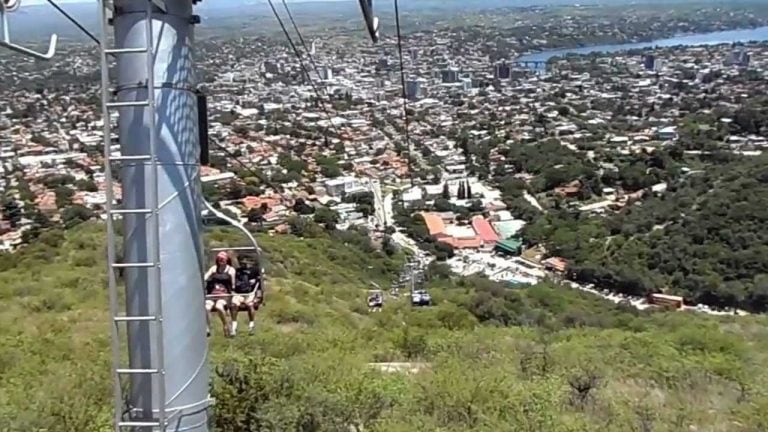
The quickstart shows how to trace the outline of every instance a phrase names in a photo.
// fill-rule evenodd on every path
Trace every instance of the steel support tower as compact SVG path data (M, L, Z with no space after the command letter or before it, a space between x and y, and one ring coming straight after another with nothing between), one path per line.
M116 431L185 431L204 432L208 430L209 377L201 268L203 260L200 213L201 209L198 124L193 63L193 27L192 0L100 0L102 34L100 43L106 180L107 186L108 283L112 324L114 399L114 427ZM118 113L119 152L112 152L112 115ZM122 258L118 260L118 244L115 226L121 219L123 230ZM122 190L119 200L113 182L113 169L118 171ZM119 271L125 284L125 312L120 305L123 297L119 285ZM123 343L122 325L126 327L127 341ZM113 80L110 68L113 58L115 63Z

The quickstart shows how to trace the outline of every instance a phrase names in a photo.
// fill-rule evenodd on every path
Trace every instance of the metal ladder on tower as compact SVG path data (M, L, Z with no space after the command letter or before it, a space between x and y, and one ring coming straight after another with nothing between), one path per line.
M163 345L163 322L159 248L158 164L156 144L157 139L155 101L153 39L152 18L154 5L151 0L147 0L145 36L147 44L143 47L110 48L108 33L112 4L111 0L99 0L100 5L101 37L100 48L105 171L106 189L108 280L112 339L114 399L114 428L117 432L139 428L164 431L167 427L169 419L166 409L165 371ZM127 109L145 107L148 118L149 140L149 154L112 156L111 151L111 112L116 109ZM114 100L109 75L109 56L116 57L127 54L145 54L147 58L147 100L121 101ZM149 186L147 208L115 208L112 174L112 163L149 163L146 181ZM145 268L148 272L148 293L154 297L156 308L151 315L141 316L122 315L119 311L119 297L116 270ZM156 350L155 357L157 363L146 369L128 368L121 367L120 323L149 323L155 327L152 349ZM114 228L114 216L144 215L149 236L147 262L116 262L116 236ZM124 418L125 407L122 390L122 378L140 374L157 375L159 407L156 414L152 413L149 419L133 420Z

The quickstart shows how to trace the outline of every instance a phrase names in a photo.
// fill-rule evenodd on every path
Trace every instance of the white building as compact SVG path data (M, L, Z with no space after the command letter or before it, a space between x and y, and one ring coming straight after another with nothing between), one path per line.
M332 179L326 180L324 184L326 191L330 196L337 197L341 197L346 194L349 194L368 191L367 183L352 176L345 176Z

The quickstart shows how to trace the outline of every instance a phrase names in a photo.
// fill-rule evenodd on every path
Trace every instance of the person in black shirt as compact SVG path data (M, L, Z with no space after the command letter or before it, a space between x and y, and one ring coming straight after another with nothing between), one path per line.
M249 266L247 261L242 261L240 267L236 272L235 293L232 298L231 318L232 322L232 335L236 334L237 326L237 316L240 309L244 309L248 312L249 323L248 327L249 333L253 333L255 326L255 312L258 308L263 298L263 293L261 289L261 279L258 266Z

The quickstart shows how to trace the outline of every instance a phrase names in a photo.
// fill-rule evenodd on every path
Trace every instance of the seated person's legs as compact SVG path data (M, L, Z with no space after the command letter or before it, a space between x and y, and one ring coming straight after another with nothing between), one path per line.
M205 302L206 315L205 313L206 319L207 335L210 336L210 314L213 308L214 304L215 303L211 300L206 299Z
M258 303L260 299L257 298L255 293L251 293L245 300L245 306L247 307L247 311L249 320L249 332L253 333L255 326L255 311L258 307Z
M223 299L217 299L215 303L216 310L223 313L225 312L227 304L227 301Z
M245 302L245 297L239 295L235 295L232 297L230 313L232 321L231 327L233 336L236 332L237 328L237 316L240 308Z
M223 299L217 299L210 301L213 303L213 307L221 320L224 327L224 331L225 335L229 333L229 327L228 318L226 312L227 300Z

